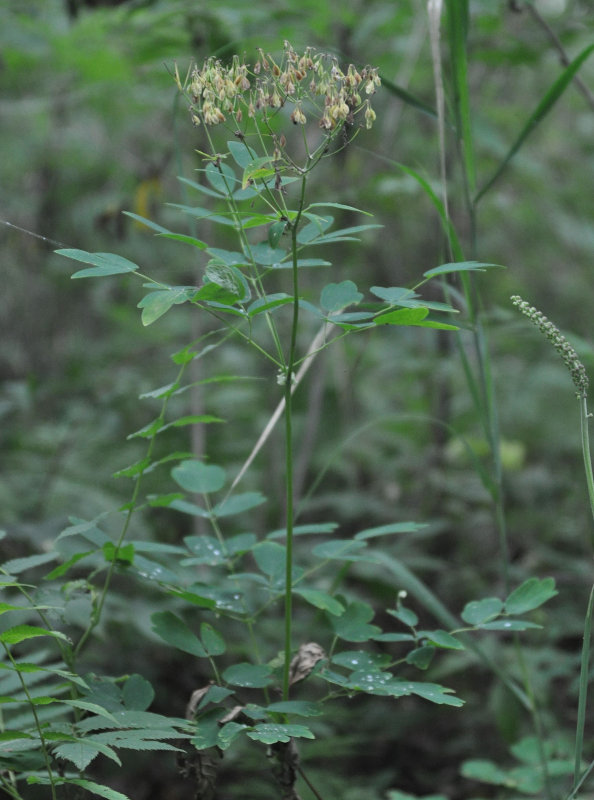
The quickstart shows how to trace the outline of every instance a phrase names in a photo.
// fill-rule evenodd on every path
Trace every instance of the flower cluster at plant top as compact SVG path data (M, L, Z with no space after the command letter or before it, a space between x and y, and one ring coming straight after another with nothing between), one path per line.
M516 295L511 297L512 302L526 317L532 321L553 345L561 356L570 373L579 397L587 397L589 382L586 370L576 351L559 330L542 312L530 305L520 297Z
M235 55L229 67L213 57L207 59L201 69L196 66L191 73L187 88L190 100L190 111L195 124L217 125L231 118L240 126L245 117L254 118L259 113L266 121L269 115L287 104L292 106L290 118L294 125L305 125L310 115L317 117L320 128L328 132L336 131L346 124L353 125L358 114L363 113L366 128L371 128L376 116L370 101L380 83L377 69L367 66L359 71L351 64L345 73L341 70L335 57L307 47L303 54L298 54L286 41L280 65L270 56L259 50L259 57L252 69Z

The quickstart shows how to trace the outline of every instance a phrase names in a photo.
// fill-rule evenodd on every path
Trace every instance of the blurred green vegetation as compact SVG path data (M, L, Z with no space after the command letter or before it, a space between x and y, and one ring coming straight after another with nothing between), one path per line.
M145 329L140 323L138 285L125 279L72 282L70 265L51 252L61 246L120 253L170 282L200 283L200 263L185 245L160 240L121 213L128 210L182 230L167 203L186 203L187 190L177 177L193 178L204 134L191 126L171 78L175 62L183 75L192 59L280 49L284 39L337 52L343 61L379 66L381 75L432 108L436 104L425 3L381 0L280 0L130 0L118 3L53 0L8 0L0 5L0 214L0 263L2 267L0 381L0 501L5 559L42 551L72 516L88 519L128 501L128 484L112 474L145 454L130 433L151 419L154 408L137 396L175 378L169 356L191 339L196 323L185 306ZM541 614L542 631L530 635L526 655L550 735L565 735L574 721L579 647L591 571L584 545L591 525L579 453L578 407L564 366L509 304L510 294L524 295L566 331L589 369L594 365L589 307L594 229L592 102L571 84L478 207L476 257L508 267L480 276L478 284L488 333L500 428L513 584L533 575L554 575L561 593ZM454 613L470 599L502 593L501 560L492 504L467 454L466 440L483 460L489 457L453 342L431 331L404 329L351 339L318 359L297 398L298 474L303 521L337 521L345 538L361 528L406 519L429 524L422 532L391 539L385 548L420 576ZM467 702L460 711L405 698L396 702L366 697L338 707L301 752L323 797L380 800L388 789L473 798L477 786L458 775L465 758L507 758L508 746L530 731L522 710L486 669L458 652L439 661L430 679L447 681ZM326 280L352 279L365 285L405 285L448 258L437 215L419 185L393 162L415 169L439 191L437 121L384 88L377 96L377 126L318 171L312 194L369 210L385 230L367 233L361 245L339 244ZM543 20L572 58L592 42L592 10L586 1L536 2L539 20L522 3L470 2L469 81L479 187L487 180L563 67ZM182 396L181 413L198 406L229 421L200 435L183 429L171 435L169 449L204 451L231 471L238 470L276 405L267 370L232 347L198 363L196 378L226 373L257 378L211 388L203 395ZM196 667L147 638L150 593L136 595L122 582L107 626L85 656L89 669L142 673L158 687L157 710L181 716L189 693L201 682ZM139 800L188 796L168 753L135 762L104 779ZM247 490L266 487L271 503L251 516L254 531L278 528L282 472L274 436L243 481ZM227 754L221 797L274 797L274 790L246 754ZM192 531L187 518L159 509L136 518L134 536L175 543ZM400 588L388 574L359 564L347 576L349 589L367 600L389 601ZM472 249L455 142L448 140L451 215L465 247ZM484 646L515 672L513 642L489 638ZM594 64L587 61L579 76L592 86Z

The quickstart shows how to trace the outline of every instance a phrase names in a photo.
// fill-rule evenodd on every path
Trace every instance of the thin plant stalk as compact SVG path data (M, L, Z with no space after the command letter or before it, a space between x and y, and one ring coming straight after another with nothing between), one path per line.
M294 502L293 459L293 442L292 419L293 395L292 389L293 371L296 360L296 353L299 312L298 242L296 237L305 199L306 176L301 178L301 195L297 214L292 222L291 233L293 298L291 334L284 387L285 409L285 450L286 468L285 477L286 499L286 559L285 582L284 639L283 699L287 700L289 696L290 668L292 649L292 577L293 555Z
M45 765L50 787L52 800L57 800L56 787L56 783L51 763L51 759L47 749L42 726L38 717L37 710L25 681L21 673L17 669L17 665L8 647L3 643L4 650L8 659L11 663L16 672L17 677L29 704L40 741L40 747Z
M591 643L592 621L594 610L594 587L593 585L589 598L585 620L581 658L575 745L574 779L573 788L575 792L580 784L580 775L583 747L589 677L589 660ZM594 520L594 478L592 466L588 425L589 418L586 394L582 393L580 401L581 439L585 473L591 511ZM590 533L590 538L593 545L592 538L594 534Z
M580 404L581 436L582 450L590 507L594 519L594 482L589 439L587 398L589 383L587 372L576 351L559 330L544 314L518 296L512 296L512 302L540 331L549 341L560 355L572 378ZM594 586L590 593L585 620L580 672L574 760L574 778L571 797L576 796L577 790L584 780L584 775L580 780L579 776L582 757L589 676L589 660L593 613L594 609ZM591 533L590 544L594 545L594 540Z
M509 547L507 531L500 448L500 436L496 400L492 380L486 334L480 314L480 301L471 276L463 275L461 279L470 319L477 364L476 373L471 369L458 335L458 342L468 384L473 392L477 412L481 420L490 451L492 471L491 487L495 522L498 535L502 576L507 592L510 588L509 565ZM463 188L462 195L469 227L471 257L477 259L476 173L468 79L468 59L466 43L469 20L468 1L447 0L447 26L452 66L453 109L458 135L458 146ZM552 800L552 791L544 744L543 726L530 672L525 667L521 641L516 636L515 647L518 662L521 666L525 693L529 700L529 712L538 743L539 759L544 781L544 793L547 800ZM445 163L445 142L440 135L440 160ZM444 215L449 222L448 199L444 189ZM438 102L438 113L443 114Z

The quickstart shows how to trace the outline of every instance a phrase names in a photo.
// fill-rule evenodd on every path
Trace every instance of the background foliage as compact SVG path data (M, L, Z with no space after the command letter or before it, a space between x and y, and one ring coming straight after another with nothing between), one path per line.
M144 454L137 440L125 438L155 415L137 396L173 379L166 357L186 343L196 322L184 308L143 330L137 308L138 286L125 281L71 282L69 265L51 253L58 246L115 252L186 283L200 283L193 253L157 239L121 212L127 209L167 226L173 215L166 203L186 203L186 189L176 176L194 177L202 133L189 125L170 74L175 60L183 74L192 58L279 49L286 37L299 49L309 44L338 53L342 60L377 65L382 76L433 109L435 94L425 4L379 0L319 3L315 0L195 2L182 0L131 0L117 4L54 0L11 0L0 7L1 218L0 245L2 270L0 379L2 475L3 560L43 551L73 516L89 519L128 500L128 486L111 475ZM562 739L574 720L579 642L591 571L583 546L590 527L580 469L578 413L566 372L532 330L510 308L509 295L524 295L567 330L587 366L592 367L588 297L592 244L592 101L572 84L531 136L478 208L476 257L508 266L480 278L500 426L513 584L533 575L554 575L561 594L540 613L544 631L531 635L525 658L543 705L546 730ZM430 331L411 330L354 339L318 359L296 401L301 447L296 463L304 521L337 521L345 538L361 529L402 519L428 523L427 528L392 539L387 551L407 564L457 614L469 598L504 594L493 508L463 441L487 464L488 451L452 342ZM332 727L302 748L313 775L330 797L385 798L388 790L473 798L477 784L459 776L460 764L469 757L512 761L507 750L530 730L522 711L485 667L455 652L435 666L430 679L447 681L467 702L463 711L408 700L356 699L336 710ZM385 88L377 96L377 125L316 175L318 195L372 211L385 230L364 234L364 245L339 244L327 279L406 286L424 271L447 260L438 218L424 191L395 162L414 168L438 190L439 157L436 120ZM553 31L571 58L592 42L592 9L578 0L536 3L537 17L523 3L470 2L468 79L479 185L491 175L562 68L549 31ZM140 672L161 688L154 709L179 716L201 677L188 657L173 658L150 634L149 606L141 592L130 597L123 582L97 643L84 654L88 671ZM222 430L209 426L206 440L182 427L172 439L172 449L204 451L237 470L276 405L276 395L263 405L260 381L248 380L209 390L206 412L231 420ZM136 799L185 797L170 754L148 759L135 755L126 772L102 776ZM135 520L134 538L176 543L196 530L186 518L158 510ZM224 796L275 796L257 769L229 755ZM371 601L393 597L401 587L388 575L360 564L346 578L350 590ZM278 450L273 439L254 463L244 487L282 496ZM449 140L451 215L466 246L472 247L455 142ZM261 367L228 348L216 371L254 376ZM279 516L271 503L253 515L254 530L271 530ZM505 639L484 642L512 665L512 644ZM193 413L206 401L197 391L186 402ZM580 77L591 84L593 65L587 62ZM196 379L213 374L199 362Z

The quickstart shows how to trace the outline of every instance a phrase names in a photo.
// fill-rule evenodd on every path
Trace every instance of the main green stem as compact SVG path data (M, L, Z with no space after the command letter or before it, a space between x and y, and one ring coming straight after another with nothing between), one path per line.
M286 559L285 582L284 641L283 696L283 701L289 698L290 677L290 668L292 652L292 576L293 554L294 502L292 409L293 374L296 358L296 351L299 314L298 246L297 237L298 229L305 198L306 177L302 176L301 194L298 212L291 225L293 311L290 343L287 361L284 389L285 409L285 457L286 461L285 472L286 504Z
M594 586L590 593L585 621L581 660L575 746L574 781L573 788L575 792L580 784L580 776L583 747L589 677L589 661L594 610ZM580 398L581 436L582 449L588 493L593 520L594 518L594 478L591 459L588 424L589 418L586 396L582 394ZM589 541L594 544L592 532Z

